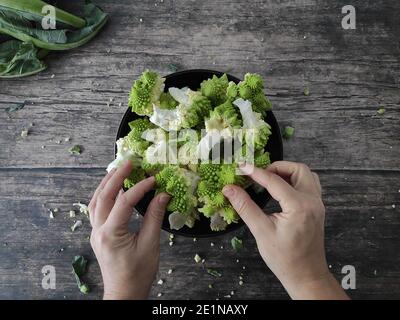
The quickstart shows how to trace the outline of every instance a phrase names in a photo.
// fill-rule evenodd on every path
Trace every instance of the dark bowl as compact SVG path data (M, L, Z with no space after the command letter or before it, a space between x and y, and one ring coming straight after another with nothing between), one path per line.
M214 74L219 77L224 74L218 71L198 69L192 69L173 73L165 77L165 92L170 87L176 87L181 88L186 86L193 90L197 90L200 86L201 81L211 78ZM241 228L244 224L242 220L235 224L231 224L227 226L226 230L216 232L211 230L209 224L210 219L201 216L192 229L185 226L179 230L170 229L167 212L163 224L162 229L171 233L184 236L202 238L225 234ZM270 154L271 161L278 161L283 159L283 153L282 140L279 126L276 119L271 111L267 113L267 122L272 126L272 134L269 139L266 149ZM117 139L125 137L130 131L128 123L140 117L128 108L123 117L118 130ZM261 194L254 192L252 188L248 188L247 190L252 199L261 207L265 206L271 198L267 192ZM147 207L149 203L154 196L154 192L149 192L135 207L141 215L144 215ZM239 84L240 79L228 74L227 75L229 80Z

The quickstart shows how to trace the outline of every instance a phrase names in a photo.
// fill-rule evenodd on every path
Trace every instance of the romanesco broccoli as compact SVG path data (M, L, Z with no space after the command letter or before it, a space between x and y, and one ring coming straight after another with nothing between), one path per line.
M164 90L164 83L165 79L160 77L157 73L147 70L145 70L139 79L135 81L130 93L129 102L129 106L133 109L131 110L139 115L145 115L150 116L153 112L153 104L158 102L162 93Z

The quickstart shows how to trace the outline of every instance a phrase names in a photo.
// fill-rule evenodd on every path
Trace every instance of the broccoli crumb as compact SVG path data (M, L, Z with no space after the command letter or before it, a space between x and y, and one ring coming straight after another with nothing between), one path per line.
M240 287L241 286L243 285L243 281L241 279L239 282Z
M197 253L194 257L194 259L196 263L200 263L202 260L202 259Z
M209 289L212 289L213 287L212 283L211 285L210 283L208 286Z
M71 231L73 232L78 228L82 226L82 222L81 220L77 220L74 224L75 225L71 226Z
M27 137L29 133L29 129L25 129L21 131L21 136L22 138L26 138Z
M304 96L309 96L310 95L310 91L308 87L305 87L303 92Z
M162 295L161 291L160 293L157 294L157 297L161 297Z
M380 107L377 111L377 112L379 115L383 115L385 112L386 111L384 107Z
M168 274L172 274L173 273L173 269L169 269L167 273Z
M82 151L82 149L79 145L75 145L69 149L70 154L75 155L80 155Z
M165 282L161 279L158 279L160 280L156 283L159 285L161 285Z
M291 138L294 134L294 128L290 126L286 126L283 131L283 138L287 139L287 140Z

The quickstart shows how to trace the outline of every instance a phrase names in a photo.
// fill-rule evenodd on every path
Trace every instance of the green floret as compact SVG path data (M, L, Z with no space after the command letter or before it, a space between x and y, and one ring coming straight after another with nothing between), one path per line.
M164 89L164 83L165 79L160 77L157 73L147 70L145 70L139 79L135 81L130 93L129 102L129 106L131 107L132 111L140 115L145 115L150 116L153 112L153 104L158 102L162 93Z
M205 123L207 132L213 129L222 130L228 128L234 129L236 128L240 128L242 124L238 110L232 103L229 99L222 104L218 106L212 111L210 112L209 119L207 119Z
M269 165L271 164L270 156L269 152L264 152L264 150L260 150L256 152L254 156L254 164L256 167L265 168Z
M237 215L233 208L232 208L222 192L223 187L228 184L234 184L243 186L246 181L246 177L236 174L237 164L205 164L203 163L199 165L198 171L201 180L198 185L198 199L205 205L198 210L206 217L212 217L216 214L220 214L224 221L228 224L237 222Z
M239 94L238 87L232 80L231 82L229 82L226 93L227 98L232 101L237 98L238 94Z
M226 74L225 74L219 78L215 75L210 79L206 80L201 83L201 91L204 96L211 100L211 101L214 105L218 105L222 103L227 99L227 95L226 95L229 82Z
M142 156L146 150L150 145L150 143L142 138L142 135L145 130L156 128L147 118L141 118L130 122L129 126L131 130L127 137L127 144L130 150Z
M264 118L267 111L271 110L272 106L271 102L267 99L263 91L264 87L263 79L260 75L247 73L245 76L244 81L241 81L238 86L239 96L244 99L252 102L253 111L260 113Z
M197 205L197 199L195 196L195 191L197 187L198 177L191 171L175 166L169 166L165 168L155 176L158 192L166 192L171 195L171 199L167 207L167 211L176 212L183 215L189 215Z
M178 106L178 102L168 93L162 92L160 96L159 103L160 108L167 109L171 110L176 108Z
M246 129L246 143L253 146L256 151L264 148L266 145L271 134L271 129L270 125L263 120L261 114L253 111L252 106L250 101L239 98L233 102L240 110L241 115L243 120L243 129Z
M188 97L189 95L189 102L188 106L181 106L180 110L181 110L180 116L182 117L182 128L191 128L203 123L205 118L209 113L211 109L211 103L209 99L204 96L199 92L189 90Z
M141 167L133 169L129 177L124 180L124 186L127 190L128 189L132 187L137 183L146 178L145 172Z

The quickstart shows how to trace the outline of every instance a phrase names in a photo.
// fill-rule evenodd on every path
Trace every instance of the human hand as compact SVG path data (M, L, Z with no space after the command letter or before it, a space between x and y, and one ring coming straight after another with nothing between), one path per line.
M267 265L278 278L292 298L307 299L319 298L324 299L334 299L347 298L347 296L329 271L325 257L324 240L324 227L325 209L321 197L321 188L318 176L305 165L286 161L280 161L272 164L266 169L256 168L250 165L245 165L240 168L242 172L267 189L271 196L279 202L282 212L266 215L241 187L231 185L225 187L223 191L225 195L229 200L255 237L260 254Z
M143 197L150 190L154 187L155 182L154 177L150 177L140 182L124 193L121 188L124 180L131 173L132 165L128 160L122 167L107 174L95 192L89 205L90 221L93 228L90 241L100 266L104 285L104 299L146 299L158 269L159 255L160 230L169 196L163 193L156 196L149 205L139 232L135 233L130 232L128 226L134 207Z

